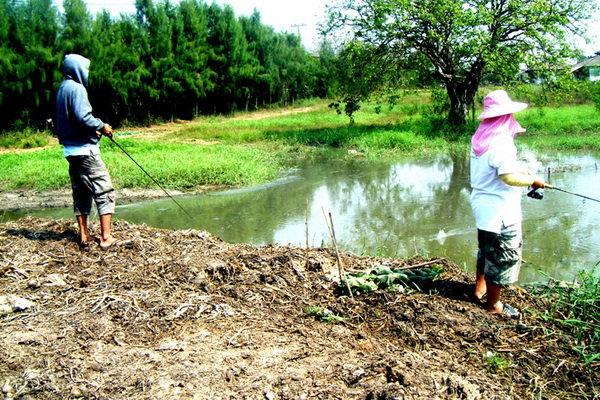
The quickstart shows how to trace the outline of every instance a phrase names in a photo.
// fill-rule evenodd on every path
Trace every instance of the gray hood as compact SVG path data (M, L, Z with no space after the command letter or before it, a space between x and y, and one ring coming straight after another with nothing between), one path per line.
M88 86L88 76L89 72L90 60L80 55L76 54L69 54L65 56L63 62L63 71L67 79L70 79L86 87Z

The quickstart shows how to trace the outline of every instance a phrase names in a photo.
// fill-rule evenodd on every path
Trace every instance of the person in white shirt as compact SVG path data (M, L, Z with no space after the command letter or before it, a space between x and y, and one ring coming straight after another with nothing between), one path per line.
M527 108L527 104L512 101L505 90L497 90L488 94L484 99L484 112L477 118L483 120L472 138L470 173L472 191L470 199L478 234L478 248L474 297L479 300L486 298L488 312L511 317L519 317L519 310L499 301L502 287L517 281L521 263L522 238L521 227L522 216L521 209L522 186L530 186L534 189L546 187L543 180L524 169L517 161L517 150L514 144L514 135L525 131L514 118L513 114Z

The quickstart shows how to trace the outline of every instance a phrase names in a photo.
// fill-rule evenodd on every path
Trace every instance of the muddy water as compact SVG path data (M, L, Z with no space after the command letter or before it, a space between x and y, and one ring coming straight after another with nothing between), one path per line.
M206 230L228 242L261 245L275 243L318 246L333 243L324 217L331 215L339 248L353 253L395 257L405 257L417 254L447 257L472 271L476 249L476 232L469 202L468 157L437 156L432 158L391 163L351 162L318 162L290 172L287 176L265 185L249 188L210 193L202 196L178 198L178 202L195 217L192 221L171 199L118 206L116 218L160 228ZM581 267L588 269L600 261L600 203L559 192L546 190L542 201L523 197L524 223L524 265L521 275L521 283L545 280L540 270L559 279L571 279ZM550 167L550 182L557 187L600 199L600 158L591 156L564 156L559 159L548 156L536 159L531 155L526 162L530 168L547 179ZM5 219L16 219L26 214L50 218L72 218L70 210L37 210L6 215Z

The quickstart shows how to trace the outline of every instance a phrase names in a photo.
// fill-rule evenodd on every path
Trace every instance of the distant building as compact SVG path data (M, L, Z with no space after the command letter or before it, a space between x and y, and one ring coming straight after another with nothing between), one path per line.
M590 57L572 66L571 69L573 75L576 79L592 81L600 81L600 51L595 53L595 56Z

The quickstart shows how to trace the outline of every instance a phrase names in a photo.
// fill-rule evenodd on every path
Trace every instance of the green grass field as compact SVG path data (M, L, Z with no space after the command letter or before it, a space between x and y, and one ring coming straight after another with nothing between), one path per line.
M273 108L268 110L224 116L200 118L156 139L146 139L143 134L116 134L115 138L147 171L167 188L181 190L207 185L244 186L267 182L304 159L317 156L346 158L357 157L368 159L397 158L409 155L451 151L468 152L470 138L479 121L471 121L460 130L451 129L435 118L431 118L427 93L417 93L405 98L403 103L393 108L367 105L356 114L354 124L350 124L348 118L335 112L326 101L311 100L286 109ZM594 106L580 105L556 108L528 109L518 114L517 119L528 131L518 137L518 143L540 151L554 151L558 150L600 152L600 114ZM3 172L0 182L0 190L34 189L43 190L60 188L68 185L67 163L62 157L61 147L56 145L49 148L24 152L7 151L0 154L0 168ZM117 187L142 188L155 188L155 184L112 143L104 137L101 144L102 154ZM26 148L47 145L49 134L28 132L19 134L8 134L4 137L18 138ZM11 140L0 147L9 148L19 147L17 140Z

